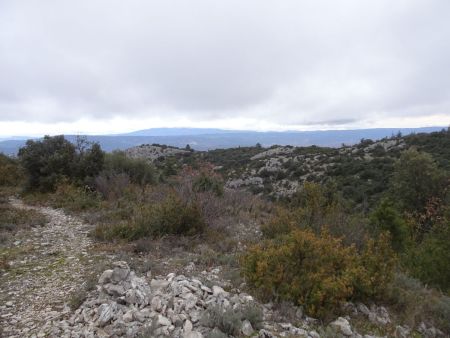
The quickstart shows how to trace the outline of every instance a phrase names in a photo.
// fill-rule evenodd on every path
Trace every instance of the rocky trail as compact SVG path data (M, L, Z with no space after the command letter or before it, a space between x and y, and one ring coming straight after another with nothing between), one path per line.
M11 247L7 248L9 255L14 258L9 262L10 267L0 278L1 293L0 298L0 337L44 337L51 321L59 318L70 312L68 305L71 295L85 283L87 277L101 261L107 260L107 256L91 252L92 242L87 235L92 226L66 214L62 211L46 207L39 207L25 205L21 200L12 197L9 202L13 207L21 209L33 209L45 215L48 221L44 226L21 230L16 234Z

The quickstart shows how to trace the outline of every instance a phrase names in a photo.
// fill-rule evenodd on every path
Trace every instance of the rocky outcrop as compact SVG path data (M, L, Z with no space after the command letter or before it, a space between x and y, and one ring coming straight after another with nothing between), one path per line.
M142 145L126 149L125 152L129 157L134 158L141 158L153 161L159 158L164 157L172 156L180 154L185 154L190 153L190 151L178 148L168 146L150 145Z
M249 163L239 170L229 173L226 186L231 189L240 189L261 190L256 188L264 188L266 194L275 198L292 196L305 181L323 182L329 171L345 169L341 164L351 161L364 163L380 157L386 157L382 152L394 154L400 150L406 149L407 145L403 139L385 139L378 141L337 148L316 148L312 147L306 152L305 148L285 146L281 147L274 147L263 151L251 157Z
M275 147L262 152L251 157L251 160L255 160L273 156L284 155L292 154L295 148L293 147Z
M252 187L250 186L257 187L263 187L263 179L260 177L248 177L246 178L239 178L234 180L230 180L226 182L225 187L232 189L236 189L244 187Z

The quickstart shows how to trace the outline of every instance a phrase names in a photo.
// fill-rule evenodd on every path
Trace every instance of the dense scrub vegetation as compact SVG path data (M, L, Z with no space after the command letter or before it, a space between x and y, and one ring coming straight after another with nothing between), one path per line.
M209 151L200 155L202 160L213 163L218 166L220 166L223 171L231 170L235 170L250 162L250 158L263 150L260 145L253 147L243 147L227 149L218 149Z
M75 145L66 140L63 136L57 136L53 137L45 136L43 140L31 140L27 141L26 146L19 150L19 156L21 163L27 174L27 183L26 188L30 190L49 191L53 191L59 181L66 179L73 183L80 184L84 183L87 179L95 177L101 170L103 166L103 160L104 154L99 145L95 143L91 144L80 138Z
M308 313L315 316L322 316L335 309L346 300L355 299L363 300L381 296L392 276L395 260L385 236L381 236L377 241L370 240L362 252L358 252L355 246L345 246L340 239L332 236L326 230L317 235L310 230L296 229L289 233L271 240L267 240L250 248L247 254L242 257L243 272L251 286L255 287L264 297L281 301L291 301L298 305L303 305Z
M144 159L134 159L128 158L124 152L116 151L110 154L106 154L104 166L103 170L97 180L96 184L99 186L103 183L101 180L113 180L118 177L125 177L132 183L140 185L155 184L158 178L155 168L147 163ZM107 181L105 185L109 185Z
M266 187L259 191L259 195L224 188L224 176L239 174L246 165L257 171L259 163L250 159L265 150L261 146L196 153L164 159L151 163L143 159L131 159L122 152L104 154L98 145L81 142L74 146L62 137L47 137L40 141L29 141L19 154L19 161L0 155L1 185L20 185L25 176L26 199L31 202L44 202L76 212L84 212L97 227L92 234L98 241L132 244L139 253L150 249L150 240L165 238L188 238L191 244L200 243L211 247L201 249L203 261L210 265L210 256L221 254L222 261L231 261L230 266L239 267L248 287L264 299L278 302L287 301L302 305L308 314L325 318L339 310L345 301L378 301L391 306L401 312L415 313L403 320L417 324L421 320L433 320L445 330L450 330L445 320L450 312L450 179L449 168L450 130L438 133L392 138L407 145L401 148L384 149L370 140L363 140L349 153L338 149L314 147L291 149L294 155L303 156L304 162L312 158L324 168L321 175L303 180L294 194L274 201L265 198ZM285 161L283 178L266 171L269 180L298 179L305 174L298 163ZM237 224L259 224L263 235L250 234L242 244L233 227ZM372 145L370 153L363 150ZM333 165L327 162L333 155Z
M414 134L406 136L404 138L407 144L416 148L420 151L430 154L436 160L440 167L450 169L450 128L442 130L441 132L435 132L427 134Z
M0 153L0 186L15 186L19 185L23 177L22 171L18 161L5 155Z

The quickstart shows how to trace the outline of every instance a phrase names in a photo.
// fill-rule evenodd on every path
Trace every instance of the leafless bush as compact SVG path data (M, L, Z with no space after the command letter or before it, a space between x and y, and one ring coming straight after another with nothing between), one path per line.
M103 174L96 177L94 182L96 190L107 200L116 200L120 198L123 194L125 190L130 184L130 179L128 175L123 173L118 174L113 174L109 176Z
M157 186L153 187L149 187L145 190L145 194L143 197L146 203L156 203L161 201L165 199L173 190L169 185L164 184L160 184Z
M226 211L224 203L222 198L217 196L212 192L203 192L195 194L195 200L200 209L205 221L209 226L214 227L217 225L217 221L221 218L220 217L225 215Z
M251 215L259 215L269 213L273 210L273 205L271 202L264 200L248 191L234 190L229 189L225 191L223 199L223 203L226 207L228 212L230 212L235 215L238 215L244 212Z

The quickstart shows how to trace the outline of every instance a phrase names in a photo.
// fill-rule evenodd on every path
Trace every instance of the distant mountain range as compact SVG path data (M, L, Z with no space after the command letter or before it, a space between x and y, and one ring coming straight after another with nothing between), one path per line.
M252 146L259 142L265 148L276 144L281 145L306 146L313 145L335 147L345 144L350 145L359 142L362 138L375 140L394 135L400 132L404 135L412 133L427 133L441 130L448 127L425 127L423 128L388 128L341 130L309 131L290 131L278 132L270 131L266 132L248 131L244 130L236 131L217 129L189 128L156 128L137 131L131 133L114 135L86 135L88 141L99 142L103 149L107 151L120 150L143 144L163 144L178 147L185 147L188 143L194 150L205 150L221 148L228 148L242 146ZM10 155L16 155L18 151L26 142L26 137L18 137L0 141L0 152ZM67 140L74 141L78 135L66 135Z
M140 130L124 134L118 134L118 136L192 136L203 135L218 134L241 133L246 133L250 131L242 130L239 131L235 130L214 129L210 128L152 128L150 129Z

